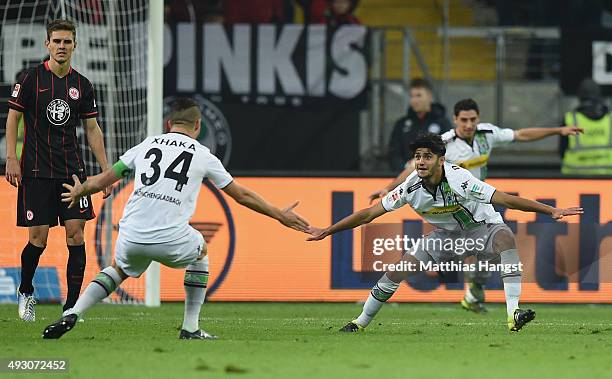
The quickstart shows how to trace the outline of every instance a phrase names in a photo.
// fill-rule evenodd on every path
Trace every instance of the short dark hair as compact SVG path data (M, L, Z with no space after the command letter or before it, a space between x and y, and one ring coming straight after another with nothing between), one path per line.
M69 31L73 33L73 37L76 41L76 28L75 23L71 21L66 19L56 19L49 22L46 27L47 35L47 40L51 40L50 39L52 32L57 31Z
M192 99L187 97L178 97L171 105L171 111L170 115L168 119L171 125L176 124L180 124L190 126L194 126L197 119L201 119L201 112L198 103Z
M415 78L410 81L409 87L410 89L415 88L424 88L432 92L432 87L431 83L427 80L423 78Z
M419 134L415 140L410 143L409 147L410 151L414 154L418 148L426 148L430 150L434 154L440 156L444 156L446 152L446 146L442 139L440 135L433 133L426 133L422 134Z
M458 116L461 111L468 111L472 110L476 111L477 114L479 114L479 109L478 105L475 100L471 99L472 98L469 98L458 101L455 105L454 108L454 116Z

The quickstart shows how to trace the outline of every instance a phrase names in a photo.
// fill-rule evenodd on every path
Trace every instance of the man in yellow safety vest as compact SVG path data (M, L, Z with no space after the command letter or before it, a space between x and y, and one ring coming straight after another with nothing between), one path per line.
M566 113L564 119L565 125L572 125L585 129L584 134L578 134L565 137L562 141L561 148L564 153L562 165L562 173L569 175L612 175L612 128L609 108L604 104L599 87L592 79L588 78L581 82L578 91L579 105L572 111Z

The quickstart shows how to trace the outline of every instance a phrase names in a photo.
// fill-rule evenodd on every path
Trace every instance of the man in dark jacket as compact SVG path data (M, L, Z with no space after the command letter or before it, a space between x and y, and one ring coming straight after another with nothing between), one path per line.
M432 133L441 134L451 129L451 124L446 116L444 106L438 103L433 103L432 86L426 79L416 78L410 82L410 99L407 115L401 118L395 123L390 140L389 145L390 168L395 172L400 172L404 169L404 165L412 158L412 152L409 151L408 146L419 134L428 132Z

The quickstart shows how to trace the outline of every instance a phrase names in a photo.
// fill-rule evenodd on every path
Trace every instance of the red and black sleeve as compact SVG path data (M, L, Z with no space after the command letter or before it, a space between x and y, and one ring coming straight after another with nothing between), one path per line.
M36 74L34 70L27 70L19 78L13 89L8 101L9 108L23 113L29 106L32 98L36 98L35 77Z
M85 84L83 87L83 92L81 100L79 103L79 114L81 119L97 118L98 114L98 111L95 99L95 94L92 83L83 77L85 80Z

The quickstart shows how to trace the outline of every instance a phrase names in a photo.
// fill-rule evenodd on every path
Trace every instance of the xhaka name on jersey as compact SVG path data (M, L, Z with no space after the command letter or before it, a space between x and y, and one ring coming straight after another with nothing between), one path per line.
M176 146L195 151L196 149L195 144L192 143L191 145L187 146L186 142L182 141L178 141L170 139L160 138L154 138L154 139L153 143L156 144L168 146Z

